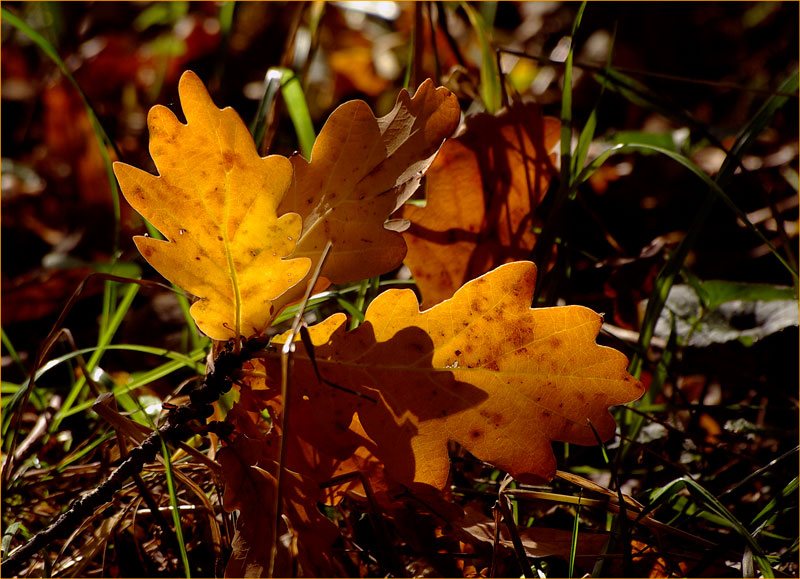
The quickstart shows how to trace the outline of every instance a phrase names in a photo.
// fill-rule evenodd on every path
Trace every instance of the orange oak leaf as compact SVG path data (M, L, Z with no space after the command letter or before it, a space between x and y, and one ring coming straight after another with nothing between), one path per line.
M435 88L432 81L426 80L412 97L403 89L393 110L383 117L377 119L364 101L350 101L340 106L331 114L315 142L310 162L298 155L291 158L295 173L293 186L280 205L280 212L295 212L303 218L302 234L291 257L306 257L317 263L329 239L333 245L320 274L333 283L350 282L382 274L400 265L407 250L402 235L385 224L387 218L412 195L444 139L454 131L459 121L460 111L457 98L444 88Z
M261 334L270 324L273 311L272 302L307 275L310 263L307 258L283 260L293 249L301 229L300 215L288 213L279 218L276 210L292 181L292 167L288 159L278 156L260 157L248 130L234 109L217 109L199 78L193 72L186 72L179 82L179 97L188 124L182 124L170 110L162 106L153 107L148 116L151 155L160 174L156 176L122 163L115 163L114 170L125 198L168 239L163 241L145 237L134 237L137 247L150 264L169 280L200 298L192 307L191 312L200 329L210 337L218 340Z
M621 352L595 344L602 317L583 306L530 309L535 282L535 265L529 262L514 262L500 267L465 285L451 299L421 313L413 290L388 290L372 302L360 327L346 332L344 314L337 314L309 329L319 379L302 344L298 342L291 379L293 398L287 428L329 454L337 454L338 438L348 432L355 412L366 433L375 443L375 452L392 478L405 485L426 484L442 489L449 473L447 441L456 441L479 458L504 469L523 482L541 482L551 479L557 466L550 443L556 440L591 446L597 442L589 422L605 441L613 435L616 425L607 407L635 400L644 392L641 384L626 372L627 359ZM277 364L267 362L267 380L281 377ZM272 341L286 340L286 334Z
M556 119L542 116L536 104L514 105L495 116L481 113L467 118L467 131L443 145L426 178L426 207L406 205L400 214L412 224L402 235L409 247L405 262L410 269L423 297L423 307L430 307L450 297L464 283L504 263L527 258L537 238L532 230L534 212L546 192L553 172L551 154L560 137L560 122Z

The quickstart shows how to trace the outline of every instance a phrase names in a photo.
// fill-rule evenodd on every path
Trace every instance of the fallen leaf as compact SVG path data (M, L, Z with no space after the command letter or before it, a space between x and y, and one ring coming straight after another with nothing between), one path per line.
M289 429L331 455L342 451L337 440L349 431L353 413L357 413L367 435L376 443L375 452L392 478L405 485L424 484L443 489L449 473L448 441L456 441L477 457L502 468L523 482L541 483L552 478L557 467L550 442L557 440L586 445L597 444L589 420L604 441L612 437L616 425L607 407L635 400L643 393L642 385L626 372L627 360L620 352L595 343L603 318L586 308L576 306L530 309L536 266L529 262L516 262L502 266L462 287L452 299L421 313L413 290L388 290L371 303L361 326L349 332L345 330L346 317L339 313L309 329L321 383L302 344L298 344L292 374L292 409L288 418ZM280 378L280 372L275 361L266 362L267 381ZM286 340L287 333L273 341Z
M187 124L182 124L170 110L162 106L153 107L149 114L150 152L161 176L155 176L125 164L115 163L114 169L126 199L166 237L167 241L135 236L137 247L150 264L169 280L200 298L192 307L191 312L200 329L210 337L217 340L261 334L271 322L273 310L271 302L301 280L308 272L309 260L304 258L283 260L293 250L301 229L301 217L290 213L277 217L276 209L292 181L292 168L288 159L279 156L259 157L249 132L234 110L216 108L198 76L187 71L179 82L179 93Z
M536 104L516 105L495 116L480 114L467 118L467 131L443 145L426 178L426 207L406 205L400 214L412 224L403 234L409 248L405 259L423 296L423 307L430 307L450 297L464 283L504 263L528 258L537 236L532 231L534 212L545 194L554 171L550 155L560 139L560 124L557 119L542 116Z
M274 541L272 527L277 465L275 461L278 445L265 444L265 438L250 438L242 434L219 452L218 459L222 467L226 483L222 506L228 511L239 510L235 536L232 542L232 554L225 571L226 577L267 577L270 553ZM282 577L295 576L292 568L299 565L303 576L331 576L332 570L329 554L331 545L338 535L337 527L317 509L317 503L321 498L321 492L316 482L297 473L287 471L284 480L283 494L284 514L292 526L287 526L285 520L279 529L281 544L275 565L274 576ZM283 540L285 535L290 540L287 546Z
M368 45L352 45L330 52L328 61L335 78L342 78L342 84L357 90L367 95L376 97L388 87L389 81L378 74L375 69L375 58L372 47ZM341 89L337 92L347 92Z
M412 97L402 90L393 111L378 119L364 101L350 101L340 106L331 114L315 142L310 162L298 155L291 158L295 173L293 186L280 205L280 212L295 212L303 218L302 233L292 256L309 258L315 266L328 240L333 244L321 273L322 277L334 283L352 282L382 274L400 265L407 250L401 234L385 226L386 219L413 194L444 139L454 131L460 119L459 101L445 88L434 88L432 81L426 80Z
M798 301L791 297L792 288L783 288L787 299L780 299L777 286L774 299L762 300L754 297L742 299L731 299L717 304L703 304L695 288L689 285L675 284L671 289L664 308L655 326L654 334L664 339L669 339L673 324L678 336L691 347L700 348L736 340L747 346L789 327L797 326L800 315Z
M538 527L518 527L517 531L528 556L539 558L554 556L569 560L572 538L572 531ZM480 509L472 505L466 505L464 521L456 526L457 534L469 542L494 543L496 526L494 520L484 515ZM584 558L596 557L601 554L603 547L610 536L606 533L596 533L580 532L577 544L577 557ZM507 525L503 524L500 530L500 544L511 549L513 545ZM583 560L585 567L587 562L591 565L594 561Z
M9 280L4 279L2 290L3 310L3 323L7 325L28 322L59 312L76 289L93 270L88 265L71 269L55 270L36 269ZM90 284L80 298L84 299L102 291L102 284Z

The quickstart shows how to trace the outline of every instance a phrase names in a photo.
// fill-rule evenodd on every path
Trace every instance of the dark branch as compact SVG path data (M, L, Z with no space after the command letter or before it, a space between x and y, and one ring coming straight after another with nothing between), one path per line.
M70 507L49 526L13 552L2 563L1 573L5 577L17 576L24 565L40 550L56 540L65 538L99 507L112 500L114 494L121 489L127 479L141 472L145 464L153 461L161 448L161 441L172 442L183 440L205 426L205 420L214 412L210 405L232 387L231 374L266 346L266 339L256 338L245 342L240 352L234 352L231 343L216 357L213 370L207 374L202 386L190 394L190 402L171 411L165 424L151 434L138 446L133 449L127 457L102 484L74 501Z

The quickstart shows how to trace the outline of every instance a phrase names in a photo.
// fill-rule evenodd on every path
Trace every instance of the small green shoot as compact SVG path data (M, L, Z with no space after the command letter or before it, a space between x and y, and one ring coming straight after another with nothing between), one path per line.
M467 2L462 2L461 6L465 11L474 30L481 48L480 87L480 94L486 111L490 114L494 114L500 110L503 105L501 79L491 38L491 28L480 13Z

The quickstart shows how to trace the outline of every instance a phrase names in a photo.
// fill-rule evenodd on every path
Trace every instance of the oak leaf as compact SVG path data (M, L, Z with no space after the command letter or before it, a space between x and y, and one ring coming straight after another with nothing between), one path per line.
M261 334L270 324L274 308L270 303L302 279L309 270L309 259L282 259L293 250L301 229L301 216L289 213L278 217L276 210L292 181L292 168L288 159L278 156L260 157L245 125L232 108L218 109L195 73L185 72L179 83L179 97L188 124L182 124L170 110L162 106L153 107L148 116L151 155L160 174L156 176L122 163L115 163L114 169L124 195L130 204L154 225L168 240L162 241L140 236L133 239L146 260L166 278L200 298L192 307L191 312L200 329L215 340Z
M405 485L424 484L443 489L449 472L447 441L456 441L479 458L504 469L523 482L550 481L557 467L550 442L563 441L586 445L596 444L592 425L605 441L614 434L615 423L607 407L635 400L643 393L642 385L626 372L627 359L619 352L595 343L603 318L581 306L530 309L535 280L535 264L514 261L464 285L451 299L421 313L413 290L388 290L372 302L360 327L346 332L344 315L337 314L309 329L318 376L302 344L298 344L292 375L293 402L287 428L331 455L343 451L337 437L347 435L355 412L392 478ZM278 368L267 365L267 379L281 376Z
M391 113L377 119L364 101L350 101L340 106L331 114L315 142L310 162L298 155L291 158L295 173L292 187L280 206L280 212L295 212L303 218L302 234L291 257L306 257L317 263L326 244L330 239L332 246L321 273L322 277L334 283L350 282L376 276L400 266L407 248L400 233L385 226L386 219L412 195L444 139L454 131L459 121L460 111L457 98L444 88L435 88L432 81L426 80L412 97L403 89Z
M468 117L466 132L444 144L426 176L426 207L406 205L400 215L412 223L403 235L409 249L405 260L423 297L423 307L430 307L450 297L464 283L504 263L527 258L537 238L532 229L535 210L544 196L553 173L552 152L560 137L560 122L556 119L542 116L536 104L514 105L495 116L482 113Z

